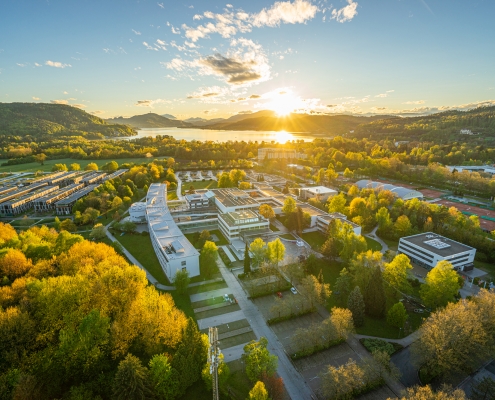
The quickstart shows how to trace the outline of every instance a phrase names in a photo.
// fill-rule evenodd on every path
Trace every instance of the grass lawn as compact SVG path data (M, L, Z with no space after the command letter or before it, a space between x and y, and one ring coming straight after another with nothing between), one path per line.
M216 235L218 239L216 242L213 242L218 246L227 245L229 244L227 240L221 232L220 230L211 230L213 231L209 231L211 236L212 235ZM195 238L196 233L192 232L194 233L188 233L183 235L197 248L198 249L200 248L196 247Z
M270 225L270 229L274 232L278 232L279 230L275 225L271 224Z
M193 287L189 287L188 292L190 294L195 294L210 291L226 288L229 286L224 282L214 282L212 283L206 284Z
M187 317L193 318L195 322L197 320L196 319L190 299L189 295L187 293L182 295L178 294L174 289L174 291L164 292L165 293L169 293L172 297L177 308L181 310L185 313Z
M176 191L168 191L167 194L167 200L170 201L174 200L178 200L177 193Z
M397 339L399 338L399 329L391 326L387 324L385 319L377 319L365 316L365 321L363 326L356 328L356 333L365 335L374 336L382 338Z
M100 167L109 162L115 160L120 165L126 163L132 163L139 164L152 162L155 158L126 158L118 159L114 158L105 160L96 159L82 160L66 158L65 159L51 160L44 161L44 165L40 165L39 163L30 163L6 166L0 166L0 172L27 172L46 171L50 171L55 164L66 164L68 168L72 163L76 163L80 165L82 170L90 163L96 163Z
M284 239L291 240L295 240L294 236L291 234L282 234L284 235L279 235L279 237Z
M312 249L318 251L321 246L323 245L326 240L326 237L321 232L317 231L313 232L302 233L302 239L304 240L310 245Z
M381 239L386 243L390 250L397 251L398 247L398 241L394 240L387 239L380 237L380 239Z
M199 319L203 319L221 315L232 312L239 311L240 309L239 305L235 304L231 304L224 307L216 308L199 312L196 312L196 318Z
M116 238L151 274L160 283L166 285L170 284L157 258L149 236L144 236L133 234L125 234L124 236L120 236L117 234Z
M368 249L374 251L381 251L382 249L382 245L378 242L375 240L368 237L364 236L368 246Z
M182 181L182 194L185 194L185 191L188 191L192 185L195 189L212 189L217 188L217 181L213 180L210 181L206 180L207 181L198 181L188 182Z
M474 262L475 267L487 272L492 279L495 279L495 265L490 263L476 260Z
M248 398L249 392L252 388L254 386L248 378L244 370L244 365L240 360L236 360L228 363L231 373L226 383L226 386L231 394L233 395L229 398L238 399L244 399Z

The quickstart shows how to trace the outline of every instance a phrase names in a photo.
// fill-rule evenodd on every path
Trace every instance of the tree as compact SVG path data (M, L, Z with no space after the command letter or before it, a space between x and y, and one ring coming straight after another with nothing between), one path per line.
M96 163L89 163L89 165L88 163L84 169L86 171L98 171L98 167Z
M384 317L386 306L386 298L383 283L382 273L380 268L376 267L373 271L364 294L365 308L366 314L373 317L380 318Z
M212 238L210 232L207 230L203 230L199 235L198 239L196 243L197 247L200 249L202 249L207 241L212 241Z
M218 249L215 243L211 241L206 241L200 253L200 261L201 273L205 276L209 278L215 269L216 264L216 260L218 256Z
M251 183L249 182L240 182L239 185L239 189L244 190L252 189L251 188Z
M355 185L353 185L349 188L348 192L348 196L353 198L355 197L359 194L359 190L357 186Z
M275 213L273 209L270 205L266 204L261 204L259 208L259 212L264 218L269 220L275 217Z
M402 215L397 218L397 219L394 225L394 230L397 238L403 237L409 235L412 229L412 225L409 219L406 215Z
M297 207L295 199L290 196L287 196L284 201L284 204L282 208L282 212L286 214L290 214L295 212Z
M60 230L64 230L68 232L74 232L78 229L77 228L73 221L69 218L67 218L60 223Z
M15 249L5 249L7 250L2 250L3 254L0 259L0 277L7 276L10 281L12 281L28 272L33 266L33 265L30 259L28 259L22 251Z
M149 378L151 386L155 394L162 398L167 398L171 399L177 397L179 392L178 387L178 382L177 371L172 368L168 358L165 354L156 354L151 359L149 363Z
M69 167L69 171L79 171L81 168L80 164L76 163L71 163Z
M226 188L234 186L227 172L223 172L218 178L218 182L217 186L220 188Z
M251 259L249 254L249 250L247 242L246 242L245 246L244 261L244 274L249 274L251 271Z
M115 161L111 161L106 164L102 166L102 170L108 172L108 173L112 173L118 170L119 166L117 162Z
M64 171L68 171L68 169L66 165L61 163L58 163L54 165L51 170L53 172Z
M317 303L321 305L325 305L332 292L331 292L330 288L330 284L320 283L317 278L313 275L307 275L302 281L301 285L305 295L307 296L310 301L311 307L312 307Z
M279 262L280 262L284 259L285 253L285 247L278 237L277 239L273 241L268 243L268 259L274 264L278 267Z
M377 212L375 218L378 224L378 228L380 232L386 232L391 228L392 224L390 217L390 213L386 207L381 207Z
M337 212L343 214L345 213L345 208L347 200L346 199L343 193L341 193L337 195L332 197L328 200L328 212L332 213Z
M183 270L176 270L175 276L173 282L175 287L178 294L182 294L186 293L188 286L190 282L189 272L185 269Z
M354 177L354 173L348 168L346 168L343 175L344 175L345 178L352 178Z
M288 262L283 268L283 270L292 285L295 281L298 281L304 277L304 271L300 263L296 262Z
M278 360L275 355L271 355L267 348L268 342L265 337L260 337L259 341L255 341L253 340L244 346L244 352L242 356L248 378L253 382L259 381L264 373L270 376L276 372L278 365Z
M339 276L336 281L334 285L334 293L337 298L341 304L346 300L347 300L352 289L352 277L349 273L345 266L340 272Z
M218 357L218 383L220 390L224 386L228 379L230 374L230 370L228 366L224 361L224 355L222 352ZM209 390L212 390L212 384L211 365L209 360L205 365L202 371L202 378Z
M392 326L399 328L403 328L406 321L408 317L406 309L402 303L403 302L398 302L392 306L388 312L387 317L387 322Z
M320 249L321 254L325 255L324 256L330 260L333 260L338 257L340 249L339 248L339 242L333 238L332 237L328 237L328 238L323 244Z
M100 223L95 225L90 233L89 237L96 240L100 240L106 237L106 227Z
M147 368L143 366L140 360L131 354L128 354L125 359L120 362L118 367L113 386L113 397L117 400L141 400L149 398L152 398L153 394L147 374L148 374Z
M383 273L383 278L391 287L406 293L409 293L413 290L408 280L408 271L412 270L412 266L408 257L404 254L400 254L395 256L393 260L389 263L386 263Z
M253 260L255 264L259 267L259 266L264 259L265 259L267 255L267 251L266 244L261 238L257 238L251 243L249 248L251 253L253 254Z
M461 389L457 389L453 391L448 389L442 389L436 392L433 391L429 385L425 386L415 386L411 388L407 388L402 394L401 400L467 400L465 393ZM386 400L392 400L391 398Z
M471 393L470 400L495 400L495 380L489 377L484 376L481 380L477 380L471 387Z
M269 398L272 400L283 400L284 396L284 389L283 380L280 376L278 378L274 375L269 376L265 373L263 373L261 380L264 384L268 392Z
M452 264L447 261L443 260L427 273L425 280L425 284L422 285L420 291L420 296L425 305L432 308L442 307L446 305L450 302L453 302L461 286L459 283L457 272L453 270Z
M38 154L37 153L34 157L34 160L38 163L40 163L40 165L44 165L44 163L47 158L46 154L42 153Z
M232 186L236 187L238 186L238 182L243 180L246 176L246 174L244 170L236 169L232 169L229 174L229 179L232 185Z
M115 196L113 200L112 201L111 207L112 209L116 209L122 206L123 202L123 201L119 196Z
M248 400L269 400L268 393L263 382L259 381L256 382L256 383L249 393L249 395Z
M127 220L120 224L120 228L123 232L130 233L135 232L136 228L136 224L134 222Z
M337 337L342 340L347 340L350 334L350 333L354 331L354 326L352 313L349 309L333 307L331 311L330 321L332 325L335 330Z
M364 322L365 305L364 302L363 297L359 288L359 286L356 286L349 296L347 305L349 310L351 311L355 327L359 327L362 326Z

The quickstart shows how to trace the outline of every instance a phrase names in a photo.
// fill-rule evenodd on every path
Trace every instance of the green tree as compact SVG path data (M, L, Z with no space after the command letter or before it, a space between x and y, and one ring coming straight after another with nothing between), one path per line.
M249 254L249 250L247 242L246 242L245 246L244 261L244 274L249 274L251 271L251 259Z
M84 169L86 171L98 171L98 167L96 163L89 163L89 165L88 163Z
M248 400L269 400L268 393L263 382L259 381L257 381L253 388L250 390Z
M284 201L284 204L282 208L282 212L286 214L290 214L295 212L296 210L296 203L295 199L290 196L287 196Z
M250 251L253 255L253 260L256 266L260 266L261 262L265 259L267 255L267 251L266 244L261 238L256 238L252 243L251 241L250 248L249 246Z
M275 355L271 355L267 348L268 342L265 337L261 337L258 342L253 340L244 346L244 352L242 356L248 378L253 382L259 381L263 374L272 375L276 372L278 365L278 360Z
M115 161L111 161L109 162L103 166L102 165L102 170L108 172L108 173L112 173L118 170L119 166L117 162Z
M227 172L223 172L218 178L218 184L217 184L219 188L226 188L234 186Z
M76 163L71 163L69 167L69 171L79 171L81 168L80 164Z
M153 393L148 377L148 371L146 367L144 367L139 359L131 354L128 354L125 359L120 362L118 367L113 386L113 398L117 400L139 400L150 399L153 397Z
M349 273L345 266L340 272L339 276L336 281L334 285L334 293L338 300L341 304L348 299L348 297L352 289L352 277Z
M202 249L207 241L212 241L212 238L210 232L207 230L203 230L199 235L198 239L196 243L197 247L200 249Z
M470 400L495 400L495 380L486 376L481 379L476 381L471 388L471 393Z
M332 197L328 200L328 211L331 213L337 212L343 214L345 213L346 203L347 201L343 193L341 193L337 195Z
M95 225L90 233L89 237L96 240L100 240L106 237L106 227L100 223Z
M390 213L386 207L381 207L377 212L375 218L378 224L378 229L382 232L386 232L391 228L392 224L390 217Z
M455 296L461 287L459 282L457 273L453 269L452 264L444 260L438 263L433 269L428 272L425 279L425 284L422 285L420 289L420 296L425 305L432 308L442 307L455 300Z
M268 252L267 250L269 260L278 267L278 264L284 259L285 253L285 247L279 238L277 238L277 239L273 241L268 243Z
M316 303L321 305L325 305L331 294L330 284L320 283L317 278L313 275L308 275L303 279L301 284L304 294L309 300L312 308Z
M403 237L409 235L412 229L412 225L409 219L406 215L402 215L397 218L397 219L394 225L394 230L397 238Z
M179 393L177 371L173 369L167 356L163 354L156 354L151 359L149 363L149 378L151 386L156 395L164 399L172 399L177 397Z
M453 391L449 390L440 390L436 392L433 391L430 386L415 386L411 388L407 388L400 399L401 400L467 400L465 393L461 389L457 389ZM388 400L393 400L389 398Z
M245 171L238 169L232 169L229 174L229 179L233 187L237 187L238 186L238 182L244 180L246 176L246 175Z
M200 253L200 260L201 274L209 278L215 269L216 265L216 260L218 256L218 249L215 243L211 241L206 241Z
M348 303L347 305L349 310L351 311L355 327L359 327L363 325L364 321L365 306L364 302L363 297L359 288L357 285L350 294L348 298Z
M365 308L366 314L373 317L380 318L384 317L386 306L386 298L383 283L382 273L380 268L376 267L373 271L364 294Z
M399 328L403 328L408 316L406 309L402 303L403 302L398 302L391 307L387 314L387 322L392 326Z
M75 232L77 229L76 225L74 223L70 218L63 220L60 224L60 230L64 230L68 232Z
M42 153L34 155L34 158L37 163L40 163L40 165L44 165L44 163L47 158L46 154Z
M188 287L190 282L189 272L185 269L183 270L176 270L175 276L173 282L175 287L178 294L182 294L186 293Z
M389 263L386 263L384 268L383 275L384 280L392 287L406 293L411 293L412 288L408 280L408 272L412 270L412 266L408 257L404 254L400 254L395 256L393 260Z

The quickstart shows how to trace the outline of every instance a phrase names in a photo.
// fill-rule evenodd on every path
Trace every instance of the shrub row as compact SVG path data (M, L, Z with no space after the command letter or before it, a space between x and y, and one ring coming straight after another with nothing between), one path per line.
M267 320L267 325L271 325L288 320L311 313L315 312L317 308L313 308L306 310L300 311L300 312L284 316L271 318Z
M336 340L327 343L323 345L317 345L313 347L303 350L295 354L291 354L291 356L290 356L292 360L297 360L311 355L342 343L346 340L341 338Z
M401 344L393 342L389 342L379 339L363 338L359 340L363 346L371 353L377 351L381 351L385 352L391 356L392 355L403 348Z
M232 267L232 264L230 260L226 254L223 248L219 247L218 249L218 253L220 257L224 263L228 268Z

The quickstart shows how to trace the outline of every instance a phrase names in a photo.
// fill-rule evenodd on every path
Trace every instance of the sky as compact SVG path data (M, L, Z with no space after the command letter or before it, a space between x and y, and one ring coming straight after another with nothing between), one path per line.
M491 0L233 0L226 1L192 0L3 0L0 9L0 102L38 102L68 104L104 118L138 115L150 112L172 115L180 119L195 117L210 119L269 109L283 116L290 112L417 115L453 109L465 110L480 105L495 105L495 1Z

